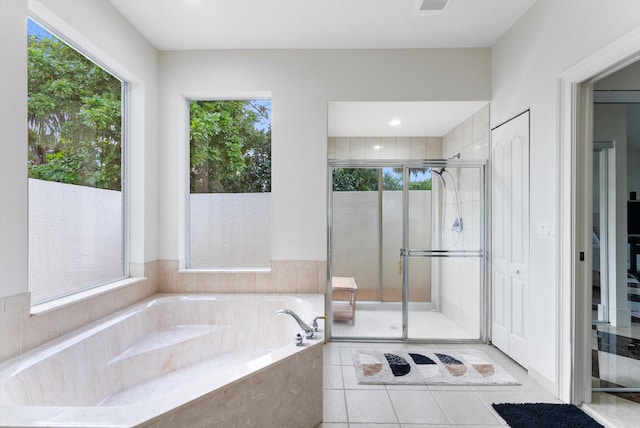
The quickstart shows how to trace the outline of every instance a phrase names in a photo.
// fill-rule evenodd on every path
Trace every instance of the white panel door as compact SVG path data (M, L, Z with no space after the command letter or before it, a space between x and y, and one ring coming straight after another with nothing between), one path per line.
M527 338L529 267L529 113L527 112L492 130L492 297L492 343L522 365L527 367Z

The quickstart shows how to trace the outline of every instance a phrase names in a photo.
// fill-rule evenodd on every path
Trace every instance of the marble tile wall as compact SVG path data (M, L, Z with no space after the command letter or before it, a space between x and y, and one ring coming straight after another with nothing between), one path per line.
M478 334L479 307L481 272L479 260L471 258L438 259L434 266L443 285L439 305L442 311L457 322L466 331L474 336ZM442 248L454 249L477 250L481 246L482 217L482 205L479 185L480 179L480 171L476 169L450 169L458 189L460 208L460 216L463 220L464 230L458 237L450 229L458 205L448 183L447 190L447 204L442 235ZM490 149L489 105L487 105L443 136L442 147L443 157L449 158L460 153L460 160L488 160ZM442 187L434 186L436 192L442 193ZM445 179L450 182L451 177L446 174ZM443 200L442 195L435 200Z
M397 159L442 159L442 138L438 137L330 137L328 140L328 159L339 159L343 160L350 159L354 160Z
M259 293L326 294L326 261L273 261L271 270L266 272L223 272L178 270L179 261L169 260L160 260L143 264L131 264L130 269L131 278L125 285L62 305L36 314L31 314L30 293L25 293L0 299L0 362L9 359L157 293Z
M94 293L90 296L76 299L72 302L43 311L36 314L32 314L30 293L24 293L19 295L0 298L0 362L10 359L38 346L139 301L157 293L157 261L144 264L131 266L131 273L132 279L126 281L126 285L118 287L112 287L107 291Z
M163 260L159 262L159 292L170 293L201 293L205 292L216 293L258 293L325 294L327 285L327 278L326 273L327 265L326 261L273 261L270 271L225 272L186 270L179 270L177 261Z
M165 427L188 426L193 428L218 426L231 427L263 427L268 420L269 426L290 427L316 427L322 422L323 412L323 346L313 346L271 366L266 370L259 371L241 382L231 384L142 426L160 428Z

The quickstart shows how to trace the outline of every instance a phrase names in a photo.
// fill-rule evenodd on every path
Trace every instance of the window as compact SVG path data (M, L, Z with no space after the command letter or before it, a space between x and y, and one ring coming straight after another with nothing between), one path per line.
M271 145L270 100L224 100L202 101L191 100L189 104L190 122L190 181L189 204L189 268L224 269L260 268L270 266L271 158Z
M126 274L124 243L123 167L122 134L123 82L77 51L30 18L28 24L28 133L29 211L29 287L33 303L40 303L123 278Z

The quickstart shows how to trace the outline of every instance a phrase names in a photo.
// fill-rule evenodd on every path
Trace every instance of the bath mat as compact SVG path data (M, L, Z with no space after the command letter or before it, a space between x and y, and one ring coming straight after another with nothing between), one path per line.
M352 352L358 384L422 384L445 385L519 385L518 381L490 358L484 352L476 350L463 350L449 351L405 350L359 349Z
M519 404L503 403L501 404L493 404L492 406L511 428L557 428L561 427L572 428L605 428L573 404L566 404L536 403L525 403Z

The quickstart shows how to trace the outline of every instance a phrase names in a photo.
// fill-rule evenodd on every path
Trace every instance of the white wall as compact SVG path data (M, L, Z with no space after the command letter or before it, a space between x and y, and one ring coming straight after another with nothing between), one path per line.
M274 260L326 260L327 223L326 218L327 184L327 106L329 101L470 101L487 100L490 92L490 58L488 49L430 50L252 51L233 51L162 52L160 58L161 87L160 136L161 140L160 167L160 227L159 258L177 260L184 266L186 229L184 205L187 182L187 110L185 98L270 94L272 101L272 220L272 256Z
M131 212L130 216L131 262L140 263L157 260L157 179L156 146L157 124L157 52L106 0L84 1L43 0L0 1L0 50L2 57L0 64L1 111L0 142L2 149L0 162L0 297L11 296L27 292L27 169L26 165L27 129L27 83L26 22L28 13L54 31L62 34L77 47L97 59L111 71L130 82L128 145L130 165L135 165L129 178Z
M552 384L556 380L556 289L558 268L556 241L538 238L535 233L539 224L555 225L559 204L557 191L559 175L557 162L558 138L557 125L558 109L557 78L562 73L638 26L640 22L640 2L633 0L608 1L604 0L539 0L529 11L492 49L492 88L491 118L492 128L526 109L531 108L531 199L530 298L531 316L528 322L529 327L530 369ZM571 284L560 284L565 288Z
M27 153L26 149L27 133L27 78L26 1L0 1L0 94L0 145L2 152L0 159L0 297L11 296L26 292L27 274Z

